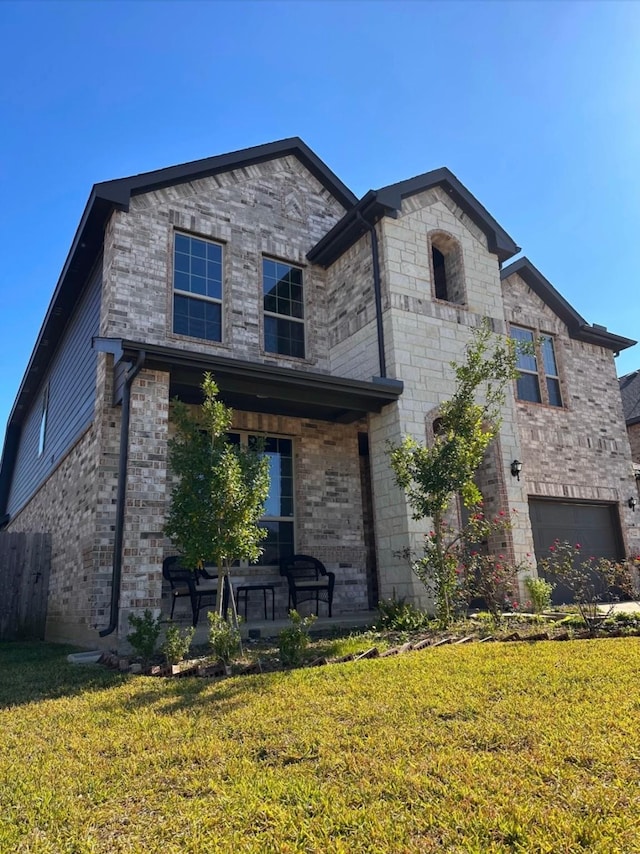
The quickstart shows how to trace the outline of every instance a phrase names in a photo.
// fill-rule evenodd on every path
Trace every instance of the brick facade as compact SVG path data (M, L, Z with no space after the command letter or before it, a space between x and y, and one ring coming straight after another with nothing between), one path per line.
M514 388L504 407L502 428L477 477L490 512L517 510L514 529L494 545L519 563L534 551L528 504L529 496L612 502L619 507L626 549L640 550L636 518L626 503L636 489L611 350L571 338L565 325L516 273L502 282L497 252L477 220L438 185L404 197L394 216L381 216L375 226L379 251L383 330L387 376L405 383L399 400L355 423L236 410L233 429L292 438L294 451L296 549L319 557L336 574L335 613L366 609L375 590L381 598L406 596L426 604L422 587L398 553L409 546L417 552L429 522L415 522L389 466L388 446L409 433L421 441L430 440L439 405L451 395L451 360L460 360L474 328L488 320L495 332L506 334L510 322L554 335L564 407L517 402ZM373 273L371 233L365 228L326 266L308 262L307 254L345 214L345 207L298 158L290 154L131 195L130 203L113 210L104 229L100 336L211 356L368 382L380 373ZM48 637L97 644L97 630L108 623L120 452L121 405L113 406L114 356L97 354L94 421L10 526L11 530L52 531L53 551ZM167 458L172 371L143 368L132 384L120 610L117 632L102 642L110 647L125 642L130 612L162 608L162 559L172 548L162 533L171 484ZM178 231L219 242L223 248L222 342L215 342L173 334L173 236ZM265 352L263 344L262 257L274 258L303 268L306 358L296 359ZM276 610L283 615L288 592L274 569L241 566L233 575L236 583L268 579L276 585ZM446 254L451 287L447 301L436 297L432 245ZM512 459L524 462L520 482L509 474ZM249 617L262 613L256 596Z

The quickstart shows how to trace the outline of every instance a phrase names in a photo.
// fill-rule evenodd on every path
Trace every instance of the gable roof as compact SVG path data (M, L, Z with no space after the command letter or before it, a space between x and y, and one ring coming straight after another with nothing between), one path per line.
M596 324L590 325L564 298L554 287L526 257L522 257L501 270L501 279L506 281L511 275L518 274L523 280L536 294L566 325L571 338L593 344L618 352L634 345L636 341L608 332L606 327Z
M127 210L132 196L290 155L295 156L346 209L357 203L357 198L299 137L293 137L274 142L154 171L95 184L92 189L46 314L9 419L9 424L22 420L54 350L72 313L78 298L94 265L101 255L104 229L114 209Z
M360 200L310 251L307 256L310 261L328 267L364 234L367 229L364 220L371 225L384 216L396 217L401 208L403 199L438 186L462 209L487 237L489 251L497 255L501 262L513 257L520 249L509 235L449 169L443 167L406 180L367 192Z
M630 426L634 424L640 423L640 370L635 371L620 378L619 382L626 424Z

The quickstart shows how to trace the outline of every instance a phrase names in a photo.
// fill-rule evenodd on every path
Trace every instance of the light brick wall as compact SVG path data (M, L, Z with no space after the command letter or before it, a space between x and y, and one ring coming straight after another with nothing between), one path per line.
M295 547L297 552L312 555L322 561L328 570L335 571L334 614L346 613L367 609L366 549L363 524L363 507L358 448L358 431L367 428L364 424L341 425L320 421L265 414L234 411L233 429L249 433L280 436L293 439L295 506ZM286 616L288 594L286 583L276 568L253 566L234 568L232 578L234 586L264 581L276 585L276 617ZM262 597L255 593L249 602L249 618L262 616ZM171 483L170 477L166 492L166 506L170 503ZM169 541L164 542L167 555L173 551Z
M45 637L51 641L92 644L95 638L95 579L94 570L95 548L94 532L95 520L95 475L97 464L95 430L91 426L64 456L53 472L25 507L10 523L10 532L49 532L52 538L51 567L47 618Z
M164 532L166 502L168 421L169 403L169 373L143 370L133 382L131 393L128 470L124 532L119 624L119 639L123 640L129 631L128 617L131 612L141 612L148 608L159 614L162 603L162 561L164 554Z
M609 350L570 338L566 326L515 273L504 281L505 316L509 322L553 335L561 383L563 408L517 401L517 408L523 467L521 478L529 495L618 503L626 549L636 550L639 545L638 515L628 509L627 500L636 490L633 476L630 451L613 355Z
M328 332L324 269L307 264L306 253L342 216L344 209L293 155L287 157L132 197L129 211L114 213L105 237L105 286L102 334L176 347L191 351L237 357L254 361L295 367L300 370L329 371ZM176 229L223 243L223 341L219 343L174 335L172 328L172 292L173 236ZM263 352L262 309L262 256L267 255L302 267L307 341L305 360L293 359Z
M631 450L632 458L635 463L640 464L640 423L628 426L627 431Z

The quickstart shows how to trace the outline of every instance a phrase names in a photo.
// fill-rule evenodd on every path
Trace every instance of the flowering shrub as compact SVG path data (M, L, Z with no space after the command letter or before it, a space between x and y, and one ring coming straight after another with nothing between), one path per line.
M540 565L544 573L566 587L572 594L581 616L590 633L593 634L601 623L611 614L614 603L623 595L629 594L631 587L631 564L635 561L618 562L605 558L583 557L580 543L573 544L557 539L549 549L550 556L542 560ZM603 602L609 603L610 607L604 610L600 607Z
M469 543L478 543L486 541L493 535L511 528L511 518L504 510L492 517L485 515L481 502L473 508L467 525L458 530L444 522L425 537L424 552L419 559L411 561L412 568L434 599L437 616L442 625L448 625L446 616L461 613L475 597L484 600L486 609L498 622L503 609L517 606L517 572L521 567L514 566L503 554L492 555L469 549Z

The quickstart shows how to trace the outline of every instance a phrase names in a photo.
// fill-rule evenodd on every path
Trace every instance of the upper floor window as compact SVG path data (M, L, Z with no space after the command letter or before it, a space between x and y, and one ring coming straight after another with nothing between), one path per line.
M301 269L278 261L263 258L264 346L266 352L301 358L305 358L305 344L304 313Z
M465 299L464 278L461 249L457 241L452 236L437 232L430 235L430 245L433 279L433 291L436 299L464 305Z
M176 233L174 247L173 333L214 341L222 341L222 245L187 235Z
M541 335L537 340L532 330L512 325L510 329L511 337L517 342L523 342L527 345L526 349L518 349L517 367L519 374L517 381L517 393L518 399L537 403L544 403L554 406L563 407L560 389L560 382L553 340L549 335Z

